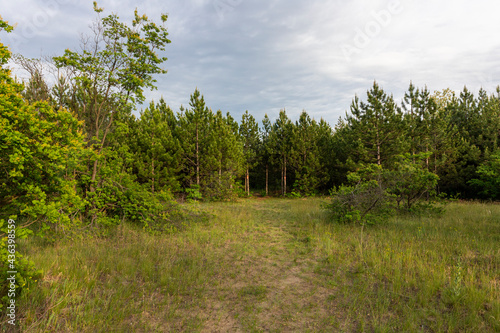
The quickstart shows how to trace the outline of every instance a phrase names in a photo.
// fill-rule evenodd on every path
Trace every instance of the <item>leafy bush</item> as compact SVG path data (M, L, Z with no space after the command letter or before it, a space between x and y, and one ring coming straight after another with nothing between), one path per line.
M484 198L496 200L500 199L500 150L498 150L490 155L489 159L478 167L477 172L479 178L470 180L468 183L479 188L480 189L480 193Z
M413 155L407 154L398 157L393 169L384 171L384 180L388 189L389 193L393 194L393 197L396 202L398 210L407 212L423 210L431 204L430 200L436 198L436 188L439 178L437 175L427 170L423 162L429 154L417 154ZM420 200L425 197L428 201L423 202Z
M8 68L0 67L0 103L1 107L0 118L0 168L0 210L7 215L21 215L26 218L24 225L35 223L44 224L42 230L57 225L64 229L70 227L73 222L73 214L83 208L83 201L77 193L72 175L77 170L81 156L86 152L80 123L71 112L62 108L54 109L46 102L27 103L21 94L24 85L15 83ZM10 59L11 53L0 42L0 65L4 65ZM9 31L13 29L0 20L1 27Z
M15 299L26 289L32 284L37 282L41 276L41 271L36 270L33 262L23 257L18 251L16 244L18 240L26 238L32 232L24 228L17 228L14 222L18 217L12 216L13 220L9 219L7 223L4 219L0 219L0 304L0 313L4 314L6 305L9 301L10 297L15 295ZM15 278L14 288L12 288L11 283L9 271L16 271Z
M341 223L373 223L381 221L397 212L420 214L424 212L433 213L439 213L443 210L435 205L437 198L435 188L439 177L425 169L421 163L425 155L399 156L399 161L395 163L393 170L384 170L380 165L370 164L361 168L356 172L352 172L347 175L349 185L342 185L337 189L331 190L332 202L325 207L330 211L334 220ZM421 200L425 197L426 201Z
M293 191L289 193L288 192L286 196L290 198L300 198L302 197L301 193L295 190L291 190Z
M331 203L325 206L330 212L334 220L340 223L365 223L372 224L379 221L385 217L391 215L392 210L389 204L390 195L384 187L382 179L382 168L377 165L371 164L366 167L356 172L349 173L347 177L350 185L342 185L337 189L332 190L330 194L333 196Z
M207 200L215 201L228 200L234 200L240 196L247 196L240 182L236 182L232 173L224 171L220 174L213 174L203 179L202 183L203 187L202 188L203 197Z
M193 185L185 190L187 194L186 198L188 202L191 202L201 200L203 197L200 191L200 186L198 185Z

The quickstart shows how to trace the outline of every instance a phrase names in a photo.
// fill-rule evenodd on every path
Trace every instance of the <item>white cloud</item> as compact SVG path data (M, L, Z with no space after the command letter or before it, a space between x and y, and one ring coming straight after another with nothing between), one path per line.
M108 0L97 3L106 10L103 14L114 12L124 19L130 19L135 8L154 19L163 11L169 14L167 25L172 43L167 48L166 55L169 59L165 64L169 74L159 79L158 90L149 94L150 98L158 99L162 94L175 111L182 104L187 105L191 94L197 86L205 96L208 106L230 112L238 120L246 108L260 120L266 112L271 116L285 106L291 118L305 109L316 118L323 117L333 125L348 109L354 94L359 94L362 99L374 80L380 81L386 91L394 93L395 97L402 96L410 81L420 86L427 85L431 90L449 87L460 91L466 85L475 90L482 86L492 92L500 82L500 60L497 56L500 46L498 38L500 3L487 0L466 1L392 0L321 1L277 0L272 1L226 0L191 0L182 2L171 0L146 0L142 2ZM31 57L39 56L42 49L46 54L61 53L65 48L78 46L78 33L88 32L87 26L95 18L90 1L45 0L41 1L14 1L4 4L0 12L4 19L19 23L17 37L23 41L15 51ZM41 23L28 39L21 32L38 17ZM347 58L344 46L351 46L353 51ZM46 8L51 1L59 1L57 6ZM2 40L7 42L13 38L2 36ZM51 19L43 22L42 13Z

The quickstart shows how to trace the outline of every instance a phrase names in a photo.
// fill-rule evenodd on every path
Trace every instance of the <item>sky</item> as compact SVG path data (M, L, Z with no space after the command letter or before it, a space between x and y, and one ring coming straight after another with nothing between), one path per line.
M374 81L399 102L411 82L418 87L426 87L431 91L449 88L458 92L466 86L476 94L481 87L492 94L500 83L500 1L490 0L355 0L351 1L329 0L177 0L100 0L98 6L104 8L103 16L114 12L125 22L130 22L135 9L159 23L161 12L170 15L166 24L171 42L163 54L169 59L163 64L168 74L158 77L157 90L146 93L148 100L159 100L162 96L175 112L181 105L188 106L190 96L197 87L203 95L208 108L230 112L238 121L246 109L260 122L266 113L272 119L276 119L281 109L285 109L290 119L297 120L303 109L318 121L321 117L333 126L347 113L355 94L363 100ZM78 51L81 34L90 34L89 26L96 18L91 1L69 0L4 0L0 10L0 16L11 24L17 24L12 34L0 33L0 41L10 46L11 51L30 58L61 55L68 48Z

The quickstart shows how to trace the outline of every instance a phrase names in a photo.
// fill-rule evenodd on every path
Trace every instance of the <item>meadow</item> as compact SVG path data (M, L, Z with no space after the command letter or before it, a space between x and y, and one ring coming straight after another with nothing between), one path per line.
M229 203L193 203L210 215L204 221L186 224L180 231L169 234L153 235L125 222L105 237L50 242L35 238L23 241L18 248L43 270L43 277L18 299L19 329L24 332L387 332L500 332L500 205L459 202L448 204L444 216L396 217L374 226L342 225L331 223L321 205L327 199L274 199L252 198Z

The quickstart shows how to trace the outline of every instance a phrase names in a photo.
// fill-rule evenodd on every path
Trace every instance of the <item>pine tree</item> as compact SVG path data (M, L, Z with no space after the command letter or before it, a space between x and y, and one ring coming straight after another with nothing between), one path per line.
M318 143L319 127L315 120L311 120L307 112L303 111L292 130L292 157L290 163L295 170L295 176L294 189L298 192L304 195L310 195L316 192L321 184L328 178L324 167L321 162Z
M318 124L317 133L317 144L319 152L318 153L321 164L325 175L321 183L319 188L323 193L327 193L333 186L333 182L337 182L339 170L338 171L340 153L334 143L334 132L331 126L322 118L321 118Z
M267 197L269 194L269 170L271 163L271 156L274 154L272 142L271 143L272 124L267 114L266 113L262 122L261 138L262 142L259 154L259 160L265 167L265 191Z
M243 148L237 133L232 125L234 120L223 116L219 109L212 119L211 134L212 138L210 141L212 145L209 150L205 160L206 165L205 168L208 176L204 178L203 185L204 193L209 197L213 199L224 199L232 197L235 189L234 185L236 180L242 173L244 163Z
M258 124L253 116L249 114L247 110L242 116L241 123L239 129L239 134L243 144L243 149L245 164L246 173L245 176L245 191L249 197L250 194L250 169L254 167L258 163L257 156L258 158L257 152L259 145L259 128Z
M180 143L183 151L182 156L183 163L182 170L184 181L184 186L188 187L195 185L199 188L201 184L201 179L202 175L205 171L201 169L207 164L202 161L210 157L209 151L213 138L210 134L210 127L212 123L213 114L205 104L204 98L196 88L190 99L190 109L184 109L181 105L181 111L178 116L179 121L179 125L176 130L176 136Z
M271 161L280 167L281 171L281 194L286 196L287 190L287 175L288 175L292 144L293 124L288 117L285 110L280 110L278 119L274 123L270 135L271 157Z
M171 119L175 117L172 110L166 105L163 99L158 103L151 102L149 107L141 113L140 119L137 121L136 132L136 137L135 164L141 181L149 184L152 193L163 188L174 191L178 190L179 184L177 177L180 166L180 157L182 153L179 141L173 134L170 123Z
M419 152L418 147L420 144L420 138L417 138L417 133L421 134L419 126L421 122L421 117L420 119L421 112L418 111L420 93L410 81L410 85L407 92L405 94L403 100L403 110L406 112L405 117L405 124L408 135L409 144L409 148L411 155L415 155Z
M433 94L432 98L437 107L437 111L434 115L430 115L429 127L430 143L431 149L433 154L430 158L430 170L437 174L440 178L438 185L440 191L453 195L463 192L465 183L463 178L465 167L471 157L475 159L480 153L476 147L471 145L469 141L462 135L464 129L460 127L465 115L459 115L459 107L460 103L454 92L449 89L445 89L442 91L437 91Z
M403 128L402 114L400 108L396 105L392 96L388 96L379 86L375 81L373 87L367 93L367 102L360 102L358 97L356 96L351 105L351 114L347 116L347 123L351 130L358 145L356 154L360 162L367 163L374 163L378 165L390 165L394 157L402 152Z

